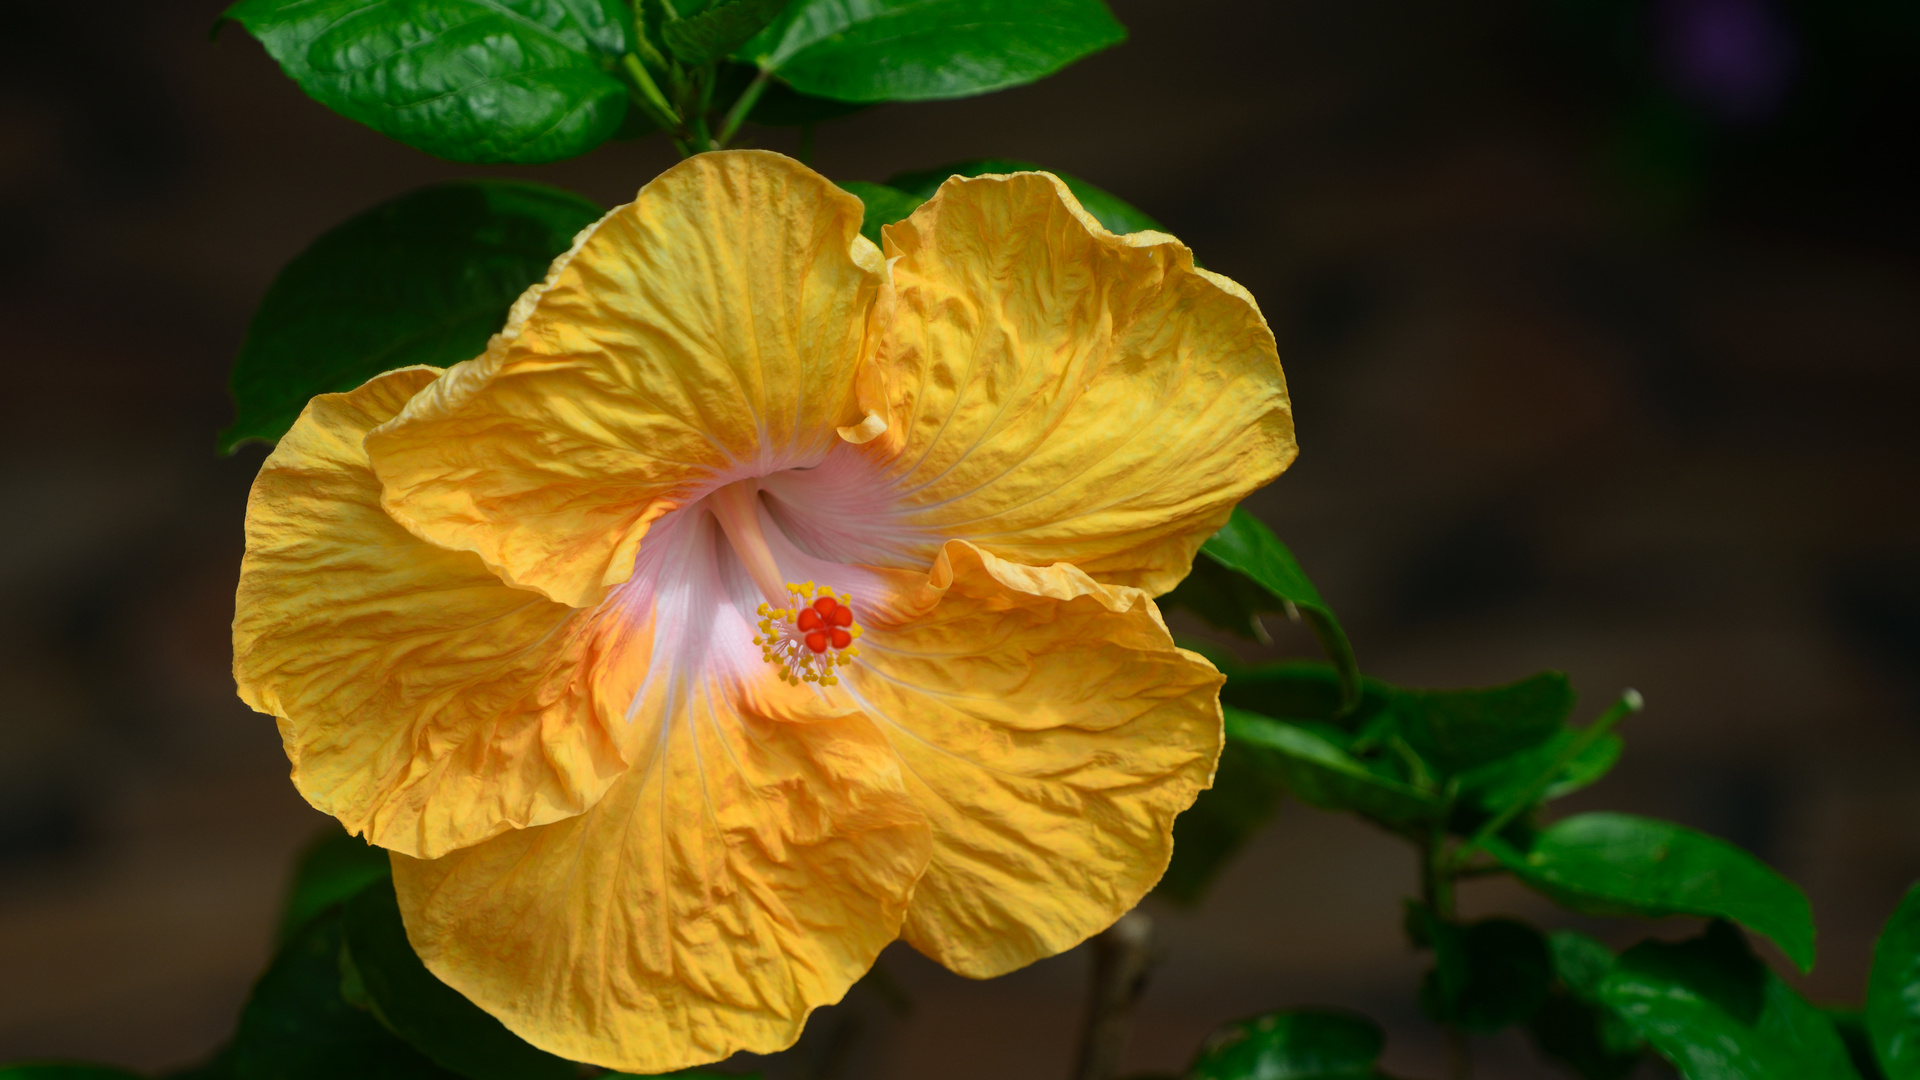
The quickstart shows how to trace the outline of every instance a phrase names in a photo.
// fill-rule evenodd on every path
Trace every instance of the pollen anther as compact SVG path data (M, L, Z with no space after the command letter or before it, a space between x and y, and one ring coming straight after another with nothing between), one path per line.
M809 682L824 686L838 685L835 669L851 664L859 651L851 645L863 632L854 619L850 595L810 582L786 584L790 607L778 609L763 603L758 610L760 635L755 635L754 644L761 646L763 659L779 669L778 678L794 686Z

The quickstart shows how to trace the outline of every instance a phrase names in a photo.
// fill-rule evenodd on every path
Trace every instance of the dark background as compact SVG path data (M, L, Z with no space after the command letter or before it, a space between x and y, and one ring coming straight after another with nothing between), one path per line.
M819 131L816 168L857 180L974 156L1025 156L1077 174L1139 204L1258 297L1278 337L1295 399L1302 459L1255 502L1342 613L1368 671L1412 685L1476 685L1555 666L1571 673L1590 716L1628 684L1648 697L1615 776L1572 802L1669 816L1747 845L1808 889L1820 923L1820 967L1800 985L1818 1001L1858 999L1874 931L1920 868L1920 552L1914 476L1920 453L1920 225L1904 155L1920 127L1920 7L1900 0L1246 0L1116 1L1133 40L1036 86L971 101L877 108ZM236 27L207 42L215 7L198 0L106 0L74 5L0 2L0 1045L0 1059L69 1054L151 1068L189 1062L220 1041L263 962L291 851L324 822L291 792L272 722L234 699L227 639L246 487L263 451L216 458L213 433L230 418L224 371L273 272L321 231L375 202L441 177L521 174L619 203L672 160L663 142L612 144L576 161L535 169L481 169L437 162L311 104ZM1195 913L1155 908L1164 955L1143 1005L1130 1066L1173 1071L1218 1020L1271 1007L1326 1001L1374 1011L1391 1027L1390 1069L1434 1075L1438 1044L1412 1000L1421 961L1401 942L1398 899L1415 885L1411 852L1355 823L1290 805ZM1079 951L994 983L968 984L897 948L883 961L917 1003L904 1021L868 1000L858 1074L923 1078L1065 1076L1086 966ZM1467 887L1464 908L1573 924L1524 892L1495 882ZM1483 1077L1547 1074L1517 1036L1482 1042ZM790 151L792 131L753 131L755 144ZM1312 649L1283 626L1276 652Z

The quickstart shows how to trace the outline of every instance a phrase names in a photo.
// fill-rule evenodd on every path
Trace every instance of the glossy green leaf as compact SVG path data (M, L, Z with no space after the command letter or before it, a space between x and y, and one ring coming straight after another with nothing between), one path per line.
M1689 1080L1858 1080L1845 1046L1830 1022L1755 958L1738 930L1724 921L1715 921L1701 937L1680 943L1644 942L1621 955L1601 984L1601 998Z
M1332 721L1340 716L1342 689L1338 672L1328 664L1308 661L1281 661L1255 665L1242 665L1235 662L1217 664L1228 679L1221 696L1224 703L1279 719Z
M1422 982L1421 999L1424 1008L1435 1021L1454 1024L1469 1031L1490 1032L1530 1019L1546 1000L1552 976L1552 962L1545 937L1528 925L1509 919L1489 919L1458 927L1428 919L1421 935L1436 952L1436 965Z
M1459 775L1459 792L1489 809L1501 807L1523 794L1527 785L1553 764L1578 736L1577 731L1564 729L1536 746L1467 770ZM1555 799L1588 786L1607 774L1617 762L1624 748L1623 740L1618 735L1609 734L1599 738L1571 760L1542 794L1544 800Z
M1565 676L1557 672L1544 672L1505 686L1479 689L1420 690L1394 689L1389 696L1402 734L1411 747L1445 776L1540 746L1563 729L1574 704L1574 694Z
M1073 175L1058 172L1024 160L1000 158L984 158L957 162L943 167L899 173L889 178L887 184L916 196L921 202L931 197L940 186L954 176L968 177L1029 171L1052 171L1069 189L1085 210L1110 231L1119 234L1143 231L1164 231L1160 225L1148 215L1108 192Z
M627 18L618 0L239 0L224 15L242 24L307 94L335 111L409 145L455 162L542 163L580 155L618 131L628 100L626 87L611 71L611 60L627 49Z
M690 65L703 65L727 56L768 26L786 5L787 0L722 0L697 12L665 22L662 28L662 38L677 58Z
M1378 1075L1375 1064L1384 1047L1385 1035L1379 1026L1367 1018L1349 1013L1321 1010L1296 1010L1270 1013L1224 1026L1209 1037L1185 1075L1185 1080L1368 1080Z
M924 201L889 185L860 181L846 181L837 185L862 199L864 210L861 234L877 245L882 243L880 230L884 226L906 218Z
M1883 1069L1890 1080L1920 1080L1920 884L1910 889L1883 929L1875 947L1866 998L1865 1021Z
M347 833L337 825L331 825L303 849L298 858L279 929L279 941L286 942L324 910L345 902L371 883L390 877L391 867L388 852Z
M342 995L340 958L343 939L343 919L339 907L323 913L282 949L253 989L226 1060L235 1080L408 1080L452 1080L457 1075L442 1070L383 1026L372 1014L350 1005Z
M231 375L237 418L219 437L225 451L249 440L275 440L287 430L314 394L350 390L380 372L417 364L445 366L478 356L524 288L542 279L552 259L567 249L574 235L601 215L599 208L576 195L539 185L505 181L462 181L425 188L372 208L323 235L280 272L257 309Z
M1340 673L1344 704L1348 709L1358 705L1361 692L1360 675L1350 642L1330 607L1324 602L1287 547L1243 507L1236 506L1226 524L1203 544L1201 553L1223 566L1246 576L1280 601L1293 606L1311 625L1330 661Z
M1273 817L1284 791L1280 770L1272 752L1229 737L1223 746L1212 787L1200 793L1193 805L1176 818L1173 830L1174 850L1168 867L1155 889L1155 894L1178 903L1196 903L1211 883L1251 837Z
M349 901L344 913L345 963L349 963L372 1012L392 1030L439 1065L473 1080L577 1080L577 1065L531 1046L426 969L407 939L391 880L372 884Z
M1196 558L1188 575L1172 590L1156 599L1162 609L1175 608L1190 611L1214 628L1265 644L1273 639L1262 617L1284 612L1285 604L1245 576L1208 558Z
M1126 33L1100 0L795 0L775 22L735 54L775 73L804 94L862 102L925 100L971 96L1035 81L1084 56L1122 41Z
M1615 961L1612 951L1600 942L1577 932L1562 930L1548 936L1556 982L1545 1001L1528 1022L1528 1030L1540 1052L1566 1066L1587 1080L1621 1080L1637 1069L1646 1047L1637 1032L1599 999L1600 986Z
M0 1080L142 1080L139 1073L106 1065L82 1065L60 1061L44 1061L44 1063L24 1063L20 1065L0 1065Z
M1800 889L1749 853L1732 844L1673 823L1616 813L1590 813L1567 818L1540 832L1524 854L1499 841L1490 842L1486 848L1524 882L1566 906L1589 913L1654 917L1677 914L1731 919L1771 939L1804 972L1814 961L1814 928L1810 907Z
M870 108L869 104L845 102L803 94L774 78L768 84L749 113L748 119L758 125L779 127L810 125L843 118Z
M1324 809L1356 812L1391 828L1405 828L1432 821L1445 807L1437 797L1373 771L1322 734L1302 726L1228 707L1224 708L1227 737L1273 753L1287 790L1302 801Z

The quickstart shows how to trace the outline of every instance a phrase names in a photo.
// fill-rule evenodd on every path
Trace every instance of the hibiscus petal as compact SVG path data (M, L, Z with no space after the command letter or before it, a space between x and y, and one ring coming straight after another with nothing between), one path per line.
M793 160L759 150L702 154L671 168L591 229L516 306L513 316L482 357L457 366L367 441L392 515L441 546L477 552L503 579L572 606L588 607L629 576L644 533L656 519L730 479L813 463L836 443L835 427L862 421L852 392L869 310L884 272L878 251L859 235L860 201Z
M1199 544L1223 523L1233 504L1277 475L1296 455L1289 401L1273 338L1250 295L1229 280L1194 268L1190 251L1163 233L1110 234L1085 213L1064 185L1045 173L950 180L933 199L885 234L896 294L870 380L863 380L863 406L887 413L889 429L862 449L883 460L900 507L899 523L935 537L970 539L1007 558L1036 566L1070 561L1100 580L1164 593L1186 575Z
M317 396L262 466L251 492L234 627L234 675L247 704L277 717L296 786L311 803L378 845L429 858L513 828L555 821L585 811L625 769L629 726L620 721L638 683L648 643L621 624L502 584L472 553L443 550L413 537L380 510L380 489L361 444L367 431L390 418L439 372L411 367L380 376L350 393Z
M1102 585L1070 565L1021 567L959 541L948 543L917 591L904 589L896 609L876 612L846 681L852 696L892 740L933 827L934 851L902 932L909 942L951 969L972 977L996 976L1070 947L1114 922L1156 883L1170 860L1172 820L1210 783L1223 735L1217 692L1223 678L1204 659L1174 646L1151 600L1138 589Z
M896 757L870 722L856 714L794 722L741 712L714 680L686 691L677 723L663 727L642 762L588 813L557 824L515 832L431 862L394 858L395 879L410 939L429 968L525 1039L558 1055L637 1073L655 1074L719 1060L736 1051L770 1052L792 1044L812 1008L837 1001L896 935L930 848L926 822L905 789Z

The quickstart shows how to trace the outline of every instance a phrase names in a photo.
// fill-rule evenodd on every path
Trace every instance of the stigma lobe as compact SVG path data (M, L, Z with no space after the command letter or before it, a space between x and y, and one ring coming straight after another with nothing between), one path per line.
M763 649L763 659L779 668L779 677L790 684L815 683L826 687L838 684L835 668L850 664L860 651L852 643L863 633L855 620L850 595L815 586L813 582L786 585L789 607L777 608L764 603L758 607L760 633L752 640Z

